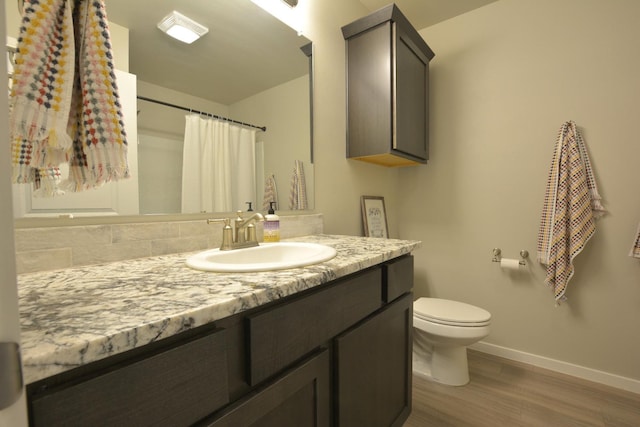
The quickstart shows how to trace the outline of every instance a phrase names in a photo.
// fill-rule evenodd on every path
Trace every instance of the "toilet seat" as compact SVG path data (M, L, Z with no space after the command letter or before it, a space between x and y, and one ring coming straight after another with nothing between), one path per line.
M487 311L481 308L468 304L456 301L434 298L423 298L416 299L413 304L414 316L420 319L434 323L452 326L469 327L488 326L491 319L491 314Z

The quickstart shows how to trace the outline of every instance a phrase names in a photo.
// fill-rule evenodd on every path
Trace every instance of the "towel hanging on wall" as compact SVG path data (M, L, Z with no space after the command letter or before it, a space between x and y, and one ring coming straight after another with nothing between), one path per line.
M631 250L629 254L629 256L637 258L640 258L640 225L639 223L637 230L635 239Z
M294 167L292 175L290 192L289 203L289 210L304 210L308 208L308 205L306 193L306 185L303 164L303 162L299 160L295 160Z
M103 1L46 0L36 1L26 0L16 55L10 102L11 155L13 170L12 178L15 183L32 183L44 196L57 194L58 165L69 161L69 178L63 185L69 190L77 191L129 176L127 161L127 145L121 108L117 91L106 12Z
M264 193L263 200L263 211L266 212L269 210L271 202L276 202L274 209L279 211L278 201L278 197L275 177L274 173L267 176L265 183Z
M565 294L568 283L574 273L573 260L583 249L595 231L595 219L605 213L599 195L585 144L575 122L569 121L563 124L559 132L546 187L544 203L538 237L538 261L547 266L546 284L552 288L556 302L566 299Z

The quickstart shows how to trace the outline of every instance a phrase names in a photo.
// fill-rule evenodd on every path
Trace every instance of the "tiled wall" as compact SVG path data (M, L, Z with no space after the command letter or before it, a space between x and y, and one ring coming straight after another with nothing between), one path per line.
M176 253L197 251L217 247L221 244L222 232L222 224L208 224L203 220L197 221L185 221L77 226L34 228L15 229L17 272L24 273L65 268L69 267ZM280 216L281 239L323 233L323 221L321 213L312 215ZM259 240L262 236L262 225L258 224L257 229Z

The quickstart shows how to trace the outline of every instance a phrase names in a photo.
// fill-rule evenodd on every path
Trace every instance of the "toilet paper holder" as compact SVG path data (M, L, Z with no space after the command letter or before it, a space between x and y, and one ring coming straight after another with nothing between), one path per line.
M492 262L500 262L501 260L501 253L502 253L500 248L494 248L492 252L493 254ZM519 252L521 259L519 260L519 264L522 265L526 265L526 259L529 255L528 251L523 249Z

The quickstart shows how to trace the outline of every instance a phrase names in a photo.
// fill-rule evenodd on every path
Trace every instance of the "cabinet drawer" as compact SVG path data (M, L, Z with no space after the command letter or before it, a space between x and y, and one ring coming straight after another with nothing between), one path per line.
M382 275L380 267L337 281L334 285L281 306L258 313L248 318L249 352L249 383L253 385L271 376L376 310L381 306L381 289Z
M198 427L282 427L286 426L305 427L330 427L330 364L329 351L324 349L294 367L285 371L283 375L264 387L257 390L241 401L232 405L216 415L212 420L206 419L196 425Z
M150 357L106 370L94 377L48 393L34 399L30 407L31 426L135 426L146 425L183 426L192 424L228 402L227 368L224 331L220 330L211 334L159 353Z
M414 262L413 256L407 255L383 265L383 298L384 302L388 303L394 300L404 294L411 291L413 287L414 271L413 272Z

